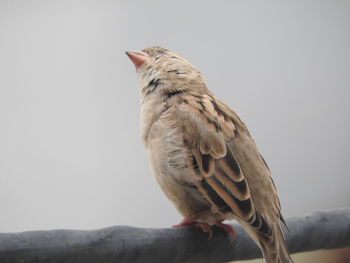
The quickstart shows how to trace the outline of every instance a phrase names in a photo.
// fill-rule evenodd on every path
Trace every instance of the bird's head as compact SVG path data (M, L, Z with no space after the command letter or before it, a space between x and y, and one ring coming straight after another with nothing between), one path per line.
M131 51L125 52L134 64L139 77L139 83L141 94L145 96L152 94L161 94L166 95L173 92L183 92L190 90L199 92L208 90L200 72L193 67L188 61L169 50L161 47L156 46L143 49L142 51Z

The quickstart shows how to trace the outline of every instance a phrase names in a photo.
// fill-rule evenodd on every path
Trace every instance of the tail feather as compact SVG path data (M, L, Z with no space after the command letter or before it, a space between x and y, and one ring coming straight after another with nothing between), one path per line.
M289 254L287 245L282 230L282 225L285 225L288 230L289 230L282 216L280 215L271 217L267 214L262 214L257 211L246 221L240 220L240 222L246 231L249 235L257 244L261 249L264 258L266 263L294 263Z
M293 263L293 261L289 254L287 246L280 224L276 224L273 228L273 233L271 237L267 239L265 236L262 236L258 234L258 241L260 246L266 263Z

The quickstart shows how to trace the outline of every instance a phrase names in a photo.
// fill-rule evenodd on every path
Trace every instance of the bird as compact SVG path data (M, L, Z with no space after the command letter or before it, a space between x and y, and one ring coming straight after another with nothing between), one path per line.
M237 221L260 248L266 263L289 263L293 262L289 254L282 228L287 226L281 212L281 207L277 192L267 164L258 150L256 144L246 126L235 112L212 93L202 75L188 60L163 47L154 46L138 51L127 51L126 54L134 64L138 77L138 83L141 99L141 135L149 160L150 165L157 181L164 193L183 217L182 221L172 227L194 226L207 233L210 240L213 235L212 227L216 226L223 229L232 243L237 235L232 226L222 222L233 219Z

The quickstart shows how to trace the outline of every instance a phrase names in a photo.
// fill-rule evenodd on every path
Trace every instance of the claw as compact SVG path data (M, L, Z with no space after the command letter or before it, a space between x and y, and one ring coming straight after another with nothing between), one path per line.
M236 231L235 233L234 229L231 225L225 224L221 222L217 222L215 225L218 227L222 229L226 232L231 243L236 239Z
M211 227L208 223L201 222L197 222L200 218L207 215L212 213L212 211L208 209L209 210L204 210L194 214L186 217L178 224L172 226L173 228L177 228L185 226L192 226L198 228L200 228L203 232L208 233L208 240L210 240L213 236L213 231ZM229 233L233 232L234 233L233 229L229 225L225 225L228 230L228 226L229 227L233 230L232 231L225 230L226 232L228 231ZM220 227L225 224L222 224L220 220L216 225ZM234 236L229 234L229 236Z
M209 210L204 210L199 212L184 218L180 223L172 226L173 228L177 228L185 226L187 226L191 225L196 222L199 218L208 214L212 212Z
M191 224L193 226L197 228L200 228L203 232L208 233L208 240L209 240L213 237L213 233L212 229L210 225L206 223L195 222Z

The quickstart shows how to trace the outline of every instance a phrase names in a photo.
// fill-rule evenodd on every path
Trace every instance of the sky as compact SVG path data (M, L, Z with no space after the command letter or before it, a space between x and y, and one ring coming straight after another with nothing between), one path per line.
M44 229L93 229L116 225L128 225L142 227L167 227L180 221L181 217L159 188L149 166L139 131L140 98L134 66L125 55L126 50L140 50L149 46L158 45L168 48L187 59L202 72L212 92L238 113L246 124L271 170L281 199L283 214L287 217L300 215L317 210L350 206L349 177L350 119L349 115L350 53L350 1L344 1L129 1L18 1L0 0L0 232L13 232Z

